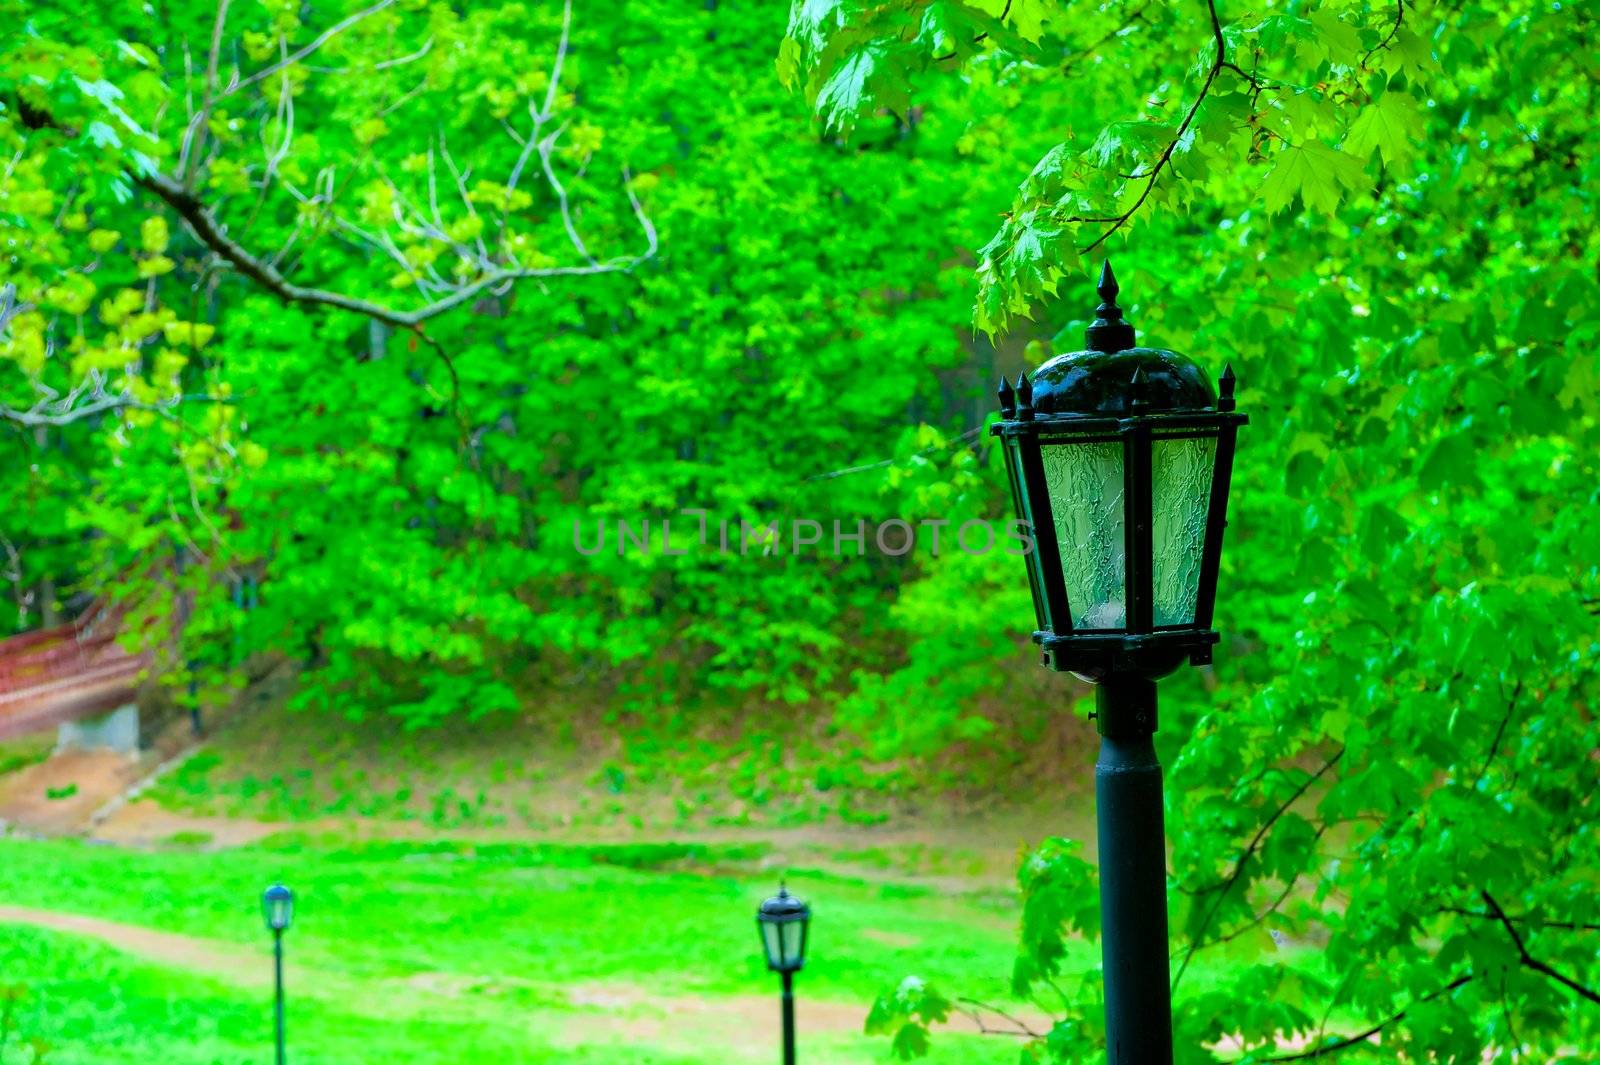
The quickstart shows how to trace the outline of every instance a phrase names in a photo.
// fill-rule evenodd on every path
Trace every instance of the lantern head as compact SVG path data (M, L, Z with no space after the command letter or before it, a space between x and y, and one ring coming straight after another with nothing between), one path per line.
M263 914L266 925L273 932L280 933L288 929L292 920L293 912L293 894L290 889L281 884L274 884L264 891L262 898Z
M788 893L785 887L781 886L779 893L763 902L758 911L757 920L769 970L785 973L798 972L803 967L807 945L810 910L804 902Z
M1026 560L1037 625L1034 635L1048 666L1095 682L1120 672L1160 678L1184 662L1207 664L1218 635L1210 629L1237 430L1247 419L1234 410L1234 378L1230 367L1219 378L1220 393L1198 363L1174 351L1135 346L1135 332L1116 303L1118 287L1108 261L1101 272L1097 318L1087 331L1087 350L1057 356L1013 385L1003 380L999 390L1002 418L990 430L1001 439L1016 515L1030 527L1034 545Z

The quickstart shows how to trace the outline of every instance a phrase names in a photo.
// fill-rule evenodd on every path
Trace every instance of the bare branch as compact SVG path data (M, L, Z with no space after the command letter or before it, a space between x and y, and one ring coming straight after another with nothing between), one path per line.
M999 1008L971 998L959 998L954 1001L955 1008L974 1022L980 1034L989 1035L1005 1035L1031 1039L1041 1039L1045 1037L1044 1033L1038 1032L1021 1020ZM1006 1022L1010 1027L995 1028L987 1025L984 1018L985 1013L992 1014Z
M383 70L410 64L423 58L431 52L435 38L429 37L417 52L372 64L370 70ZM330 67L312 66L308 64L305 69L318 74L339 75L365 71L370 68L360 66Z
M472 202L467 185L467 180L470 176L470 168L465 172L457 166L449 151L445 135L442 128L439 132L440 152L450 171L459 197L469 216L478 219L478 213ZM475 239L480 261L487 261L491 258L489 251L483 240L480 232Z
M188 403L227 403L231 401L204 394L185 394L157 403L138 400L129 392L107 394L96 388L91 395L90 402L79 404L80 393L72 393L64 400L45 399L31 408L21 409L0 405L0 420L26 427L59 427L114 411L131 410L148 412L171 418L176 407Z
M430 36L418 51L405 56L379 62L373 65L373 70L381 70L404 65L420 60L431 52L434 42L434 38Z
M230 85L221 93L219 98L225 98L265 79L285 68L289 67L311 55L340 33L363 20L393 5L396 0L380 0L375 4L351 15L325 30L307 45L268 67Z
M201 109L192 115L183 137L176 172L180 181L186 178L192 150L197 157L205 140L210 113L213 105L217 86L218 67L222 41L230 0L219 0L217 14L215 19L206 75L205 89Z
M379 112L377 117L385 118L399 109L421 94L428 87L429 77L425 74L415 87L409 90Z
M538 151L543 169L549 184L557 196L559 212L569 239L581 257L592 264L597 262L586 246L577 229L571 210L568 194L555 173L552 162L552 154L554 145L562 130L558 129L553 133L538 143Z
M0 544L6 552L9 563L5 571L0 572L0 577L12 584L17 614L17 627L24 627L33 598L33 593L25 587L24 571L20 554L9 539L0 534Z
M18 303L15 299L16 288L12 282L6 282L0 289L0 330L6 330L12 318L28 309L26 305Z
M572 9L571 0L565 0L563 8L563 17L562 28L547 90L545 104L541 115L536 118L536 125L541 125L549 120L553 114L558 97L560 79L569 44Z
M167 174L138 175L136 181L169 204L199 241L245 276L286 302L336 308L373 318L399 328L411 328L473 300L484 290L522 279L626 272L658 251L657 233L629 184L627 195L646 240L646 249L635 255L585 265L491 270L435 301L407 312L334 291L297 285L288 281L272 263L251 252L227 235L223 226L198 198Z

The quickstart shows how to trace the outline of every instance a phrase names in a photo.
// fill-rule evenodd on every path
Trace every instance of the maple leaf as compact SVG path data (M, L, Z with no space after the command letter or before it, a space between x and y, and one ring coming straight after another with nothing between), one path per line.
M1423 120L1415 99L1408 94L1390 89L1365 108L1352 124L1343 146L1351 155L1369 157L1375 151L1380 153L1386 165L1395 166L1408 160L1415 153L1415 143L1423 134Z
M1305 144L1287 147L1278 154L1275 165L1266 176L1260 191L1267 212L1275 213L1287 206L1298 193L1306 209L1333 214L1344 194L1371 185L1360 160L1316 140Z

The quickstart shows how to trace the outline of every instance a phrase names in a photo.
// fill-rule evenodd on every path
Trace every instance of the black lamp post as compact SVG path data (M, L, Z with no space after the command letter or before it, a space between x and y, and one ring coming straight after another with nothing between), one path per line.
M264 920L274 939L276 1062L280 1065L285 1065L286 1059L282 937L291 924L293 913L293 893L283 884L273 884L263 893L262 902Z
M764 901L758 910L757 921L769 970L779 972L782 984L783 1065L794 1065L796 1059L793 988L793 974L802 968L807 947L810 912L806 903L788 894L786 887L780 886L779 894Z
M1095 720L1101 737L1096 784L1108 1061L1115 1063L1171 1063L1172 1053L1161 770L1152 740L1157 724L1156 681L1184 663L1207 664L1219 635L1210 628L1237 430L1246 417L1234 411L1232 368L1224 368L1217 391L1199 365L1177 352L1135 346L1135 333L1114 301L1119 290L1108 261L1101 272L1097 319L1087 328L1087 350L1058 356L1012 385L1002 379L998 393L1003 418L991 431L1001 438L1016 512L1032 528L1035 544L1026 561L1044 665L1097 684Z

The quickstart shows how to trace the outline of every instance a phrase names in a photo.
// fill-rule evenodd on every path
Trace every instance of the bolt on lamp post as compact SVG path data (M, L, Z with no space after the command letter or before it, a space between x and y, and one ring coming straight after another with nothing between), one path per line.
M282 937L291 924L293 913L293 893L283 884L273 884L263 893L262 902L264 920L274 939L275 1007L276 1060L279 1065L285 1065L286 1059Z
M1096 786L1108 1062L1146 1065L1172 1062L1172 1044L1161 768L1152 742L1157 726L1156 681L1184 663L1207 664L1219 635L1210 629L1237 430L1247 419L1234 411L1234 375L1225 367L1217 391L1198 364L1177 352L1135 346L1135 333L1115 301L1119 290L1108 261L1096 289L1102 301L1087 332L1087 350L1058 356L1012 384L1002 379L998 392L1003 419L991 428L1001 439L1016 513L1033 530L1034 548L1025 558L1037 626L1033 636L1049 669L1068 672L1097 685L1095 718L1101 739Z
M780 885L779 893L763 902L757 912L757 922L765 952L768 969L780 973L782 986L783 1065L796 1065L793 985L793 974L803 967L807 946L810 909L804 902L788 893L785 886Z

